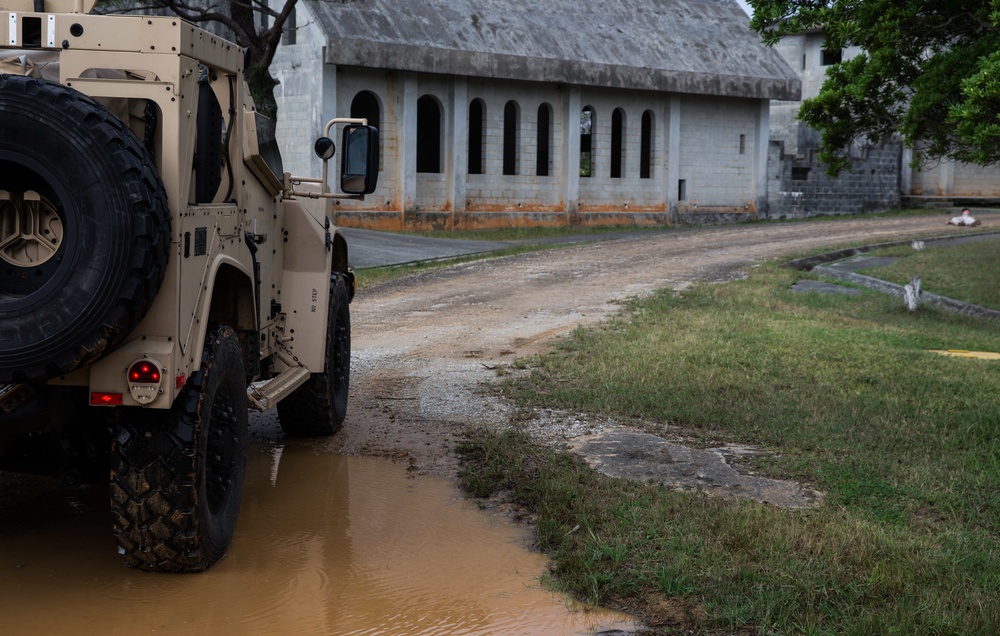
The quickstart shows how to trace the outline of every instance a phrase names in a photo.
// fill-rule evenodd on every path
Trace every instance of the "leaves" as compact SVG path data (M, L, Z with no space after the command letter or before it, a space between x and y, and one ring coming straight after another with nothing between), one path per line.
M899 133L924 161L949 158L986 165L1000 160L1000 22L1000 0L909 0L749 0L755 11L750 26L760 33L765 44L773 44L784 37L822 28L828 51L857 45L865 53L829 68L820 94L804 101L798 117L822 133L821 157L833 175L850 166L849 149L852 144L875 143Z

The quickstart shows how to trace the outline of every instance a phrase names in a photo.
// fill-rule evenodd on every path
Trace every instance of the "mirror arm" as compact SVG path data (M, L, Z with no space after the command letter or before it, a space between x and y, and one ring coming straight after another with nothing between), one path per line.
M316 199L322 198L329 199L347 199L363 201L366 195L344 194L340 194L327 192L326 179L325 160L324 163L324 177L321 179L316 178L294 177L289 173L284 173L283 178L283 183L285 194L290 197L298 197ZM322 185L322 191L308 190L302 191L293 189L296 185L300 185L303 183L317 183Z
M367 126L368 122L367 118L334 118L327 123L324 129L324 136L329 137L331 129L338 123L349 124L358 124Z

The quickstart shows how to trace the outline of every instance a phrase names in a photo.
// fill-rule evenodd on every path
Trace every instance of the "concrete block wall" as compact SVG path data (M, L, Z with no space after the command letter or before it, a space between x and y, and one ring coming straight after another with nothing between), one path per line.
M967 196L1000 197L1000 166L981 166L962 163L958 163L954 169L953 195Z
M949 161L944 161L911 169L911 185L909 194L927 196L1000 197L1000 166L981 166Z
M276 134L283 163L284 170L296 176L317 177L321 176L321 162L312 149L315 139L322 134L323 127L334 114L324 111L322 98L324 66L322 56L324 38L318 25L312 20L304 19L309 11L301 5L297 8L300 26L297 30L295 45L280 45L271 66L271 74L278 82L275 88L275 96L278 106Z
M466 211L480 211L554 210L561 207L559 177L562 171L560 143L565 133L564 91L553 85L523 82L499 84L480 80L469 80L467 94L469 104L476 99L482 100L485 107L482 155L483 159L483 174L466 174ZM508 101L514 101L518 108L517 169L514 175L503 175L504 110ZM544 103L550 108L550 130L549 175L537 176L538 108Z
M691 96L684 96L681 101L680 128L680 165L678 179L685 182L686 200L678 200L678 208L683 211L704 207L715 208L733 208L733 212L751 209L754 180L754 160L756 156L755 133L759 103L755 101ZM675 189L674 197L678 195L679 183L674 183L669 186Z
M401 102L391 73L385 71L379 72L347 67L327 67L335 69L337 110L338 116L349 117L353 100L363 92L372 93L379 106L379 153L380 159L377 188L373 194L367 196L364 202L348 200L334 200L334 210L368 209L388 211L397 210L399 181L396 167L399 148L397 141L397 132L402 122L393 114L401 112ZM339 157L331 163L331 186L335 187L341 166ZM341 142L339 133L336 140L339 150ZM373 75L378 78L373 82Z
M395 210L398 206L398 193L399 185L395 168L399 150L397 139L397 132L402 122L393 114L401 112L401 98L395 89L392 74L387 71L362 71L356 68L337 67L337 112L346 117L351 115L351 104L360 93L368 92L375 96L375 100L379 106L378 130L379 134L379 160L378 189L361 204L350 201L338 201L338 207L362 206L380 210ZM339 148L340 142L338 138L337 143Z
M780 141L772 141L769 148L768 161L768 217L773 218L800 218L819 215L835 215L882 211L898 208L900 204L900 188L902 157L902 143L895 141L861 150L856 154L853 170L843 172L836 178L828 176L814 151L804 158L786 154Z
M636 91L588 89L581 90L581 111L587 106L593 107L591 176L579 178L579 212L598 211L666 211L666 193L664 170L666 153L663 142L663 131L666 124L667 96ZM623 156L621 177L610 177L613 112L620 108L624 113ZM652 122L650 179L640 178L641 125L643 114L651 110ZM578 130L579 116L570 124Z

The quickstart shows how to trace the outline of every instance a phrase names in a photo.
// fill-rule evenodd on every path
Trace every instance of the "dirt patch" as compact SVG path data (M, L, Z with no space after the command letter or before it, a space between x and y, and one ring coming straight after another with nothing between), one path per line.
M578 326L596 323L620 310L622 301L662 288L680 290L696 282L729 280L766 259L849 243L919 238L941 234L938 217L925 216L804 223L745 225L641 236L465 264L361 290L352 307L354 350L350 407L344 432L325 444L326 451L394 458L407 463L414 474L430 473L452 475L459 466L452 450L470 427L502 428L512 422L517 408L500 395L483 396L480 386L495 377L496 367L538 352ZM668 468L654 478L677 486L679 476L689 478L686 486L754 497L750 475L732 470L734 454L752 449L724 448L696 453L664 438L644 440L665 449L659 463ZM541 415L534 434L548 441L606 434L615 423L579 420L571 433ZM570 446L598 469L609 469L609 437L590 438ZM772 488L756 496L782 506L819 502L819 494L796 485L780 498ZM710 480L700 465L717 468ZM690 452L687 469L677 458ZM718 477L729 468L731 484ZM631 434L618 429L618 443Z

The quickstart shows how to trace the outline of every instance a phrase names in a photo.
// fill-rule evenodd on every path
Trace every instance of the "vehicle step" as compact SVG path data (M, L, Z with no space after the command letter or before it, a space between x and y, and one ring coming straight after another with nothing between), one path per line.
M309 369L303 366L297 366L288 368L277 376L269 380L251 384L248 388L247 393L250 406L259 411L264 411L272 407L279 401L291 393L309 379L310 375Z

